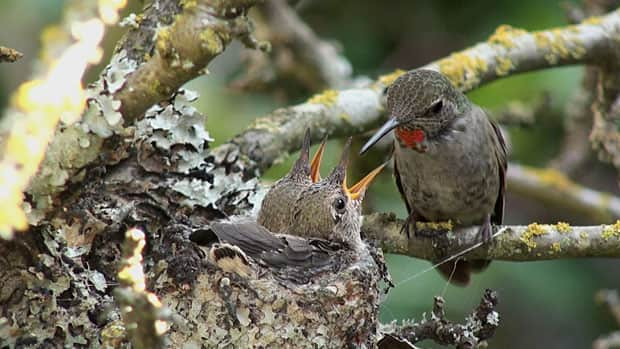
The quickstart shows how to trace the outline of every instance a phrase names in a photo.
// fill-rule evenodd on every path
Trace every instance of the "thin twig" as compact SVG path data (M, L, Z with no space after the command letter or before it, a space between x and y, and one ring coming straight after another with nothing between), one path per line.
M269 55L255 51L247 51L248 68L245 76L233 82L234 87L242 89L252 89L263 88L267 85L274 88L281 87L283 79L292 78L312 92L325 88L344 88L350 85L353 70L349 61L342 55L335 43L321 39L298 15L285 0L269 0L258 7L261 15L257 23L258 33L263 32L262 36L266 36L271 43L271 51Z
M465 320L463 324L455 323L447 319L445 315L445 302L442 297L436 296L430 318L415 322L408 321L399 326L395 324L383 325L384 338L378 344L379 348L393 348L396 340L401 347L414 347L411 345L424 340L432 340L441 345L449 345L458 348L475 348L479 343L492 337L499 324L499 315L495 309L499 300L495 291L487 289L481 299L480 303Z

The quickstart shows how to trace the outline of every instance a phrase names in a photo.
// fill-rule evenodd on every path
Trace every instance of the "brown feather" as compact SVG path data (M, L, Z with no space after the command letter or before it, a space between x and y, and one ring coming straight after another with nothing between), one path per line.
M496 136L496 140L498 144L496 156L499 165L500 187L493 214L491 218L492 223L499 225L503 223L503 219L505 202L505 179L507 168L507 147L500 128L496 123L489 119L489 120Z

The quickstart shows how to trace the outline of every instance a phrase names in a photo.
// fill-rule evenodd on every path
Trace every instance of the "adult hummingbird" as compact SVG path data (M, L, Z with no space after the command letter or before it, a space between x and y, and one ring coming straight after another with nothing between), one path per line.
M479 233L484 241L491 239L491 223L501 224L503 219L507 149L500 130L487 116L483 109L473 103L443 75L435 71L418 68L401 76L387 89L387 110L389 119L368 141L362 148L360 154L364 153L381 138L395 129L394 172L397 186L406 205L409 215L405 228L408 234L410 229L419 234L416 222L452 221L456 227L480 225ZM438 270L453 283L463 286L469 284L471 271L479 272L486 267L490 261L474 260L470 261L456 260L439 266Z

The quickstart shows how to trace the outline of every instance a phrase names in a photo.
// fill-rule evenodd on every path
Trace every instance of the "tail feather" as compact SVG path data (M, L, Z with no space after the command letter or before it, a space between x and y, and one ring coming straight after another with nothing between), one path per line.
M454 260L437 266L437 269L442 276L448 280L451 284L464 287L470 283L471 275L471 265L469 262L461 260Z
M491 261L487 260L475 260L467 261L458 259L456 260L447 262L438 266L437 269L441 275L449 281L453 285L465 287L470 283L472 273L479 273L485 270L489 265Z
M479 260L472 260L468 262L471 264L471 270L476 273L479 273L483 271L490 265L491 261L489 260L477 259Z

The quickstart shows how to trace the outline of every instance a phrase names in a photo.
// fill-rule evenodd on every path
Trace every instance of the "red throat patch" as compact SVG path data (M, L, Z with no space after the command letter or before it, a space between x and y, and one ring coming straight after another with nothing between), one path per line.
M420 129L408 130L404 128L396 128L396 134L399 139L408 147L414 148L425 139L425 135L424 131Z

